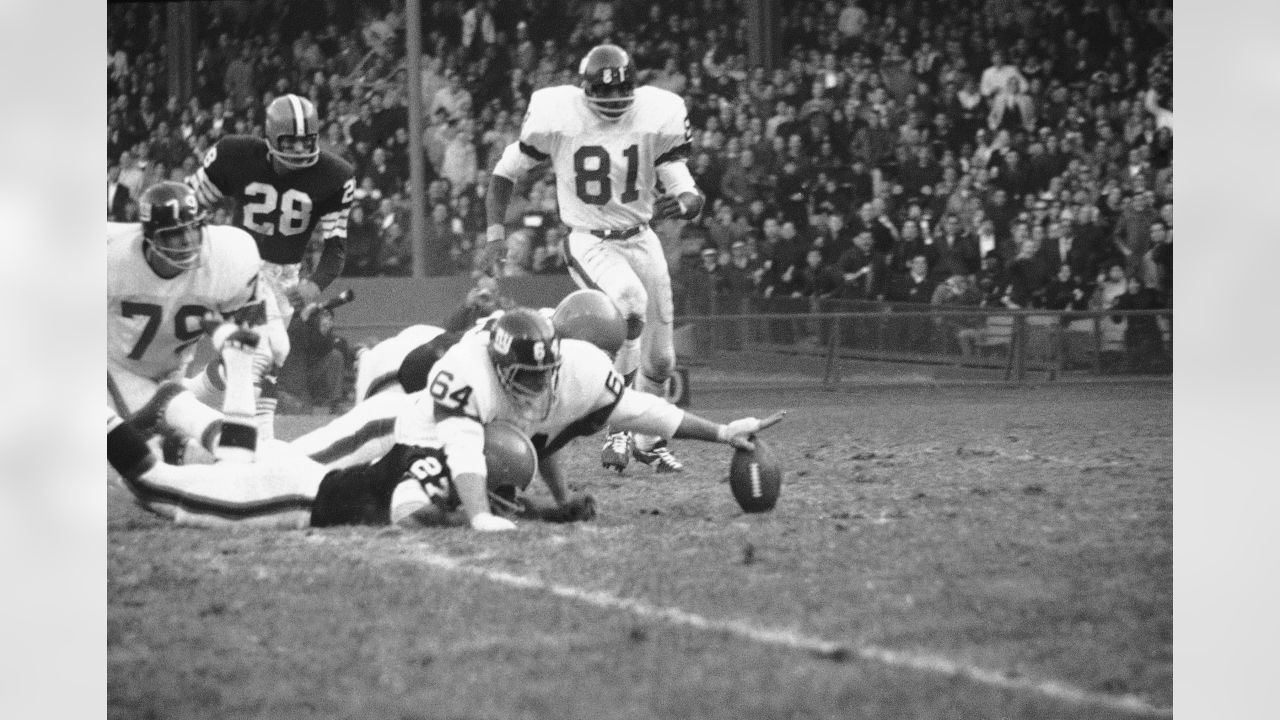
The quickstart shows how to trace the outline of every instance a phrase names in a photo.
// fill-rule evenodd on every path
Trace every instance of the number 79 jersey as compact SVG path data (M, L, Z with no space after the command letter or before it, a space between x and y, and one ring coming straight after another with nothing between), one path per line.
M209 207L225 197L235 198L236 208L232 223L250 233L256 241L261 259L276 264L296 264L301 262L313 230L320 224L324 239L335 236L345 239L347 220L355 189L354 172L350 164L323 149L314 165L284 174L277 174L271 163L266 140L257 137L231 135L223 138L206 152L202 166L185 181L195 190L202 207Z
M156 381L184 367L203 332L202 319L209 312L227 314L262 300L259 284L260 260L251 237L241 229L227 226L206 226L201 265L168 279L156 275L144 257L142 224L107 222L107 358L110 365Z
M657 183L656 168L666 162L687 161L691 138L684 100L674 93L647 85L636 88L633 109L617 121L607 121L597 116L588 106L582 88L566 85L534 91L521 129L520 150L538 161L551 160L557 183L557 199L562 222L571 227L585 230L621 229L649 222L652 216Z

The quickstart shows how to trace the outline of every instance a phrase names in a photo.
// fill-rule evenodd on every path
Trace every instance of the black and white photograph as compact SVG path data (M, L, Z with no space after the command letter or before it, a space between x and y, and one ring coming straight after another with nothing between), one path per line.
M1194 717L1212 707L1235 719L1242 700L1191 705L1183 661L1239 660L1180 644L1204 628L1182 611L1273 611L1266 600L1180 570L1175 634L1174 233L1199 248L1182 266L1197 327L1180 340L1179 398L1228 400L1183 378L1190 365L1237 387L1275 372L1275 347L1234 354L1214 337L1271 338L1270 292L1227 273L1266 262L1213 226L1239 183L1256 211L1276 189L1270 150L1234 155L1240 174L1189 164L1174 216L1174 2L1164 0L200 0L105 3L106 247L107 485L81 484L106 504L93 578L107 642L92 638L109 718L480 718L1032 720ZM1280 114L1280 56L1233 48L1252 76L1226 71L1227 31L1183 35L1192 15L1179 20L1179 71L1221 88L1212 103L1186 102L1196 156L1237 153L1216 143L1235 114L1261 128ZM1199 502L1216 471L1180 453L1219 455L1180 426L1178 504L1178 557L1217 567L1185 527L1274 514L1275 494L1248 497L1272 472L1223 450L1226 503ZM1274 418L1200 413L1266 454ZM1244 573L1270 574L1274 544L1249 542ZM98 82L99 49L72 59ZM1234 315L1225 299L1266 310L1257 320ZM1274 220L1248 242L1277 244ZM1180 639L1176 714L1174 634Z

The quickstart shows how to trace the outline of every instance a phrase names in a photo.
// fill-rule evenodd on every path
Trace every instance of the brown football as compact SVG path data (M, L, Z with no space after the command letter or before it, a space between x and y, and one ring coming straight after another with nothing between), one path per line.
M752 513L766 512L774 508L779 497L782 480L781 470L771 449L757 437L752 437L756 448L753 452L736 448L731 461L729 482L734 497L745 512Z

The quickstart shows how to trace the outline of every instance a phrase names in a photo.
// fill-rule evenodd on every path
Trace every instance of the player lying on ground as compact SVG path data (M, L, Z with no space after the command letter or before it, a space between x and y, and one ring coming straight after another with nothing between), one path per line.
M773 423L748 417L723 425L692 415L657 397L625 389L604 352L584 341L558 339L550 320L535 311L519 307L500 316L489 333L468 333L434 365L425 390L406 396L412 403L396 420L396 445L376 463L330 471L291 448L280 455L260 451L258 463L174 466L154 462L141 435L109 413L109 460L144 506L189 525L258 521L278 526L428 522L459 506L473 529L484 531L514 530L515 523L492 513L485 429L508 423L532 438L539 460L539 471L558 507L552 512L572 514L585 503L569 497L554 453L575 437L597 431L605 422L666 437L685 437L751 448L750 436ZM251 349L228 343L223 351L228 373L228 396L251 397Z
M293 441L295 448L331 469L348 467L375 462L389 451L395 442L393 434L395 419L409 403L405 396L426 389L429 374L436 361L463 336L465 332L450 332L433 325L414 325L363 353L358 362L356 384L356 405L345 414ZM617 308L607 296L597 290L578 290L563 298L554 309L544 308L537 311L551 318L553 326L561 338L572 338L589 342L613 357L625 341L625 324ZM480 320L466 332L487 333L504 311L500 310Z
M254 356L258 335L230 327L216 334L227 374L226 413L246 418L243 436L223 435L225 460L210 464L170 465L156 457L137 423L126 423L108 406L108 460L141 506L185 526L209 527L247 525L281 528L319 527L356 524L417 526L427 524L457 524L464 519L454 511L460 503L447 478L447 467L438 448L398 447L375 464L331 471L282 442L268 441L255 452L256 430L252 423ZM595 505L589 496L577 496L553 508L515 499L518 492L528 486L538 462L530 440L509 424L496 421L485 428L486 483L496 505L521 517L558 522L592 519Z
M559 338L551 321L537 311L518 307L502 314L489 326L466 333L432 364L423 389L402 396L395 392L376 395L326 427L293 443L315 460L338 465L358 466L369 460L362 453L403 445L442 448L462 505L475 524L501 530L514 526L501 518L488 519L489 508L484 496L483 459L479 451L485 423L507 419L532 439L538 453L540 473L557 504L567 501L556 453L574 438L595 434L608 423L626 430L646 432L666 438L681 437L749 446L747 436L761 429L761 421L749 417L723 426L686 412L659 397L626 389L606 353L586 341ZM343 436L328 431L339 424L349 431ZM395 417L373 415L395 409Z
M252 238L242 230L225 226L208 226L191 189L179 183L163 182L148 187L139 198L139 223L107 223L107 403L120 417L129 418L141 411L154 412L178 439L192 439L211 452L220 445L216 440L223 427L223 414L200 402L180 385L164 383L181 377L194 352L195 343L203 336L206 316L216 314L258 324L265 318L264 298L259 273L260 260Z
M636 67L630 54L614 44L592 47L578 67L579 84L543 88L532 93L518 141L508 146L492 170L486 203L488 253L495 261L505 256L505 219L515 183L540 163L550 162L556 178L556 194L562 221L571 228L566 244L570 273L579 287L600 289L614 301L626 318L627 338L614 366L627 385L662 397L675 363L671 278L661 241L648 223L663 218L695 219L705 201L686 165L692 141L685 103L679 95L652 86L636 87ZM657 437L631 436L615 427L602 449L602 465L622 471L632 456L660 472L679 472L683 466Z

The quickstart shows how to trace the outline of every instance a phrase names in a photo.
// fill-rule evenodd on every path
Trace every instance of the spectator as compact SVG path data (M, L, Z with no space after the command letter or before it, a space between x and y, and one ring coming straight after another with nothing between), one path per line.
M289 328L290 352L279 375L281 413L311 414L318 407L330 413L337 413L345 396L345 378L354 361L354 354L344 339L333 333L333 312L315 303L302 309L293 319Z
M1161 293L1166 306L1172 306L1172 230L1166 226L1163 220L1153 222L1150 229L1151 243L1151 248L1144 257L1144 270L1143 277L1152 278L1153 282L1152 289Z
M1151 198L1147 193L1137 193L1132 196L1129 206L1121 210L1112 237L1113 246L1123 255L1125 261L1126 275L1136 275L1142 278L1142 259L1151 248L1151 227L1160 218L1159 213L1150 206Z
M930 277L928 260L924 254L917 254L910 261L908 271L897 275L890 282L886 298L889 302L912 305L927 305L931 302L938 283ZM925 353L930 352L932 348L932 336L933 324L929 316L909 316L896 321L893 326L901 347L907 351Z
M1094 290L1090 297L1089 307L1094 310L1111 309L1118 297L1126 292L1128 286L1123 262L1113 262L1106 265L1104 271L1099 273L1096 279Z
M984 323L982 315L955 311L964 308L977 308L981 299L978 290L964 274L952 274L944 281L938 284L931 298L930 305L945 311L933 319L937 329L940 349L951 351L953 347L958 348L962 357L967 358L976 355L976 336Z
M130 210L132 197L129 188L120 182L121 169L118 163L112 162L108 166L107 220L115 222L131 222Z
M478 159L471 122L462 122L445 147L440 168L441 175L449 180L456 193L475 185L478 169Z
M1051 275L1040 253L1040 242L1035 235L1029 235L1021 242L1018 253L1008 268L1008 288L1004 300L1005 306L1016 309L1042 307L1045 290ZM1020 228L1015 237L1024 235L1024 231Z
M1111 319L1114 323L1126 322L1124 336L1126 372L1156 371L1167 372L1168 360L1164 346L1163 335L1155 314L1136 314L1126 317L1113 315ZM1150 310L1164 307L1158 291L1145 287L1142 278L1131 275L1127 280L1126 291L1118 296L1111 308L1117 310Z
M1051 310L1087 310L1089 299L1086 290L1070 264L1063 263L1058 266L1057 274L1047 283L1044 294L1044 308ZM1063 325L1067 323L1068 319L1064 317Z
M227 64L223 80L223 89L233 108L238 109L246 108L256 101L257 95L255 88L257 81L252 46L247 42L241 42L237 56Z
M1016 67L1006 61L1004 52L997 50L991 54L991 64L982 72L979 90L981 95L993 101L998 94L1012 92L1025 92L1027 85L1026 79Z
M445 118L455 121L463 118L466 112L472 105L471 95L462 85L458 72L453 69L447 69L444 75L446 85L435 93L429 108L429 114L433 116L443 111Z
M936 249L935 272L944 275L973 275L979 270L981 253L977 239L962 228L959 218L955 213L948 213L943 216L943 223L938 235L938 240L935 244ZM989 221L984 221L985 226L990 229ZM994 238L992 238L992 248L994 248Z
M979 307L992 308L1004 307L1004 300L1008 287L1008 281L1003 262L998 251L993 250L983 254L981 266L976 277L975 286L980 296Z

